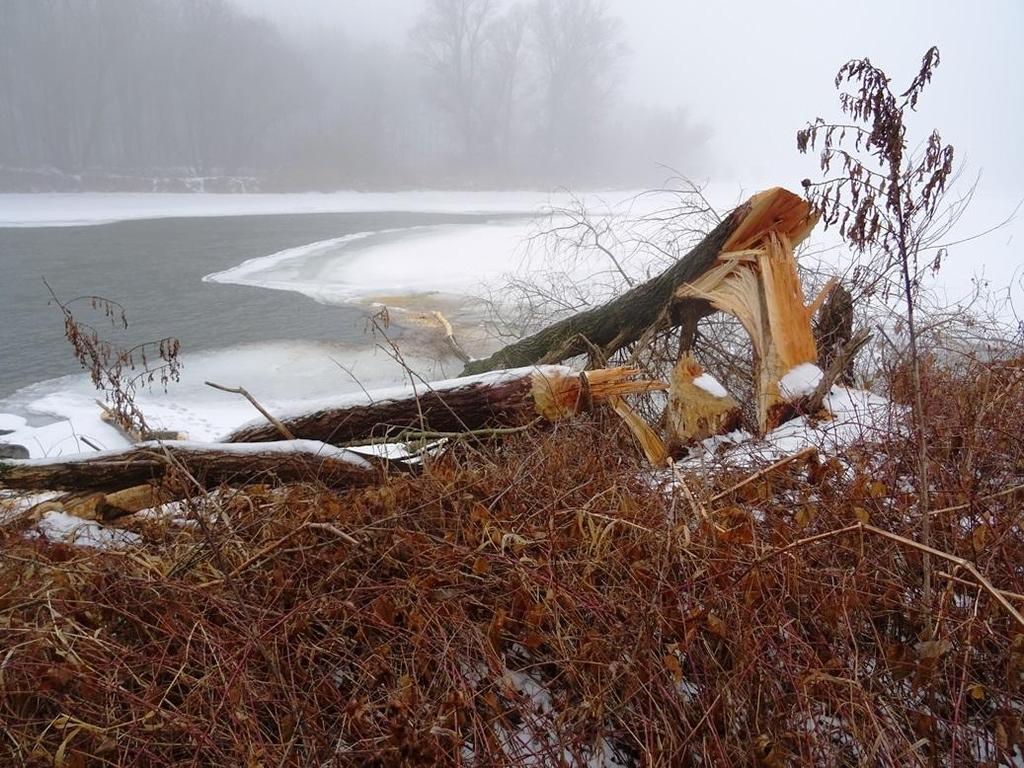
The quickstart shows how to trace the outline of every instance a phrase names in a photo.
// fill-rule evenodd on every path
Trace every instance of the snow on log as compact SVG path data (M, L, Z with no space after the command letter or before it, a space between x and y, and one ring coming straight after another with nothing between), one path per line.
M0 461L0 489L25 490L59 490L79 492L115 492L160 482L171 472L185 472L203 487L273 480L282 482L312 480L331 486L346 487L371 484L379 480L380 474L369 462L355 454L313 441L298 440L255 444L213 444L169 441L137 444L126 449L50 459ZM114 498L111 508L129 509L144 499Z
M614 397L666 389L664 382L636 378L638 371L628 368L601 369L579 373L561 365L524 368L444 381L348 398L335 405L312 412L284 416L281 421L296 437L338 445L353 445L373 439L388 438L397 441L419 434L452 434L496 428L524 426L540 417L552 422L572 417ZM250 443L276 439L279 433L273 425L255 422L229 435L225 441Z

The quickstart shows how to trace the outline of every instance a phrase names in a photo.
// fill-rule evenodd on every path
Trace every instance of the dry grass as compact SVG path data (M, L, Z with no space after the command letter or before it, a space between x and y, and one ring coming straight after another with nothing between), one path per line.
M462 445L417 476L394 476L382 487L337 494L310 483L274 490L259 488L194 501L190 514L203 524L185 529L160 522L136 523L148 542L141 548L104 553L7 535L0 551L0 756L11 765L561 765L606 756L610 765L959 765L1005 762L1021 751L1024 630L969 574L947 563L930 611L920 604L920 555L913 547L860 530L832 533L861 521L914 538L912 445L858 446L840 459L793 462L713 501L745 476L686 477L687 492L653 484L623 428L611 416L505 439L498 445ZM955 375L933 368L927 378L931 393L949 392L957 406L932 413L937 504L961 508L935 515L935 545L972 563L1024 609L1024 539L1020 526L1022 493L1005 491L1024 480L1019 436L1007 426L1024 420L1024 388L1018 363Z

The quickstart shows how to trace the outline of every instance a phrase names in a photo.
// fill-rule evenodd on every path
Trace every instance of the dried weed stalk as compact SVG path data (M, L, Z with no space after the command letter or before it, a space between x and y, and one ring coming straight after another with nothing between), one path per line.
M128 322L124 307L117 302L98 296L80 296L65 302L59 299L49 283L44 280L53 302L59 307L64 317L65 335L81 367L89 373L92 383L103 395L109 411L120 428L129 434L144 435L149 431L145 418L135 401L135 396L139 386L151 386L156 382L165 389L180 378L181 362L179 358L180 342L176 338L168 337L127 347L115 344L102 336L97 328L76 318L71 305L78 303L86 304L110 322L112 328L128 329Z
M928 452L924 428L917 323L918 262L939 213L939 207L954 170L954 148L942 142L939 132L933 129L920 153L912 153L908 144L906 116L913 111L940 61L937 47L927 50L919 71L905 92L893 93L888 75L867 59L852 60L841 67L835 78L836 89L850 83L856 90L839 94L841 108L851 123L828 123L820 117L796 134L798 149L804 153L820 145L820 165L825 180L814 182L807 178L803 183L809 200L821 213L825 226L836 225L847 243L858 253L872 255L880 275L898 271L908 333L911 373L914 395L912 406L918 449L918 486L922 543L930 544ZM927 604L931 596L931 571L927 566L924 573L924 599ZM931 266L937 271L944 251L939 249Z

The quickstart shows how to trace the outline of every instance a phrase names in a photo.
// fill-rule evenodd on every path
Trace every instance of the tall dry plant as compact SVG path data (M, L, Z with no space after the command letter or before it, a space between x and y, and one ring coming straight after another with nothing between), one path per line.
M65 302L58 298L52 287L43 279L52 299L64 316L65 334L81 367L89 373L92 383L103 395L106 406L118 427L127 433L144 437L150 431L142 412L134 400L139 386L150 386L158 382L165 390L169 383L180 381L180 341L172 336L128 346L118 345L103 337L96 327L77 319L72 310L72 304L88 304L89 308L101 314L115 329L128 330L128 321L124 307L119 303L100 296L80 296Z
M796 134L800 153L820 148L820 166L825 179L815 182L805 178L803 183L808 199L821 213L826 227L838 225L842 237L857 254L868 256L881 274L898 274L908 332L913 401L912 406L917 452L918 474L917 481L922 543L929 544L931 537L929 507L928 447L925 435L916 308L919 285L919 258L934 224L946 186L954 172L954 148L943 143L938 130L933 130L919 152L912 152L908 146L906 116L916 108L918 100L940 62L939 51L934 46L925 53L919 71L905 92L893 92L889 76L867 59L851 60L840 68L834 82L838 91L845 83L854 87L852 92L840 91L840 105L849 122L827 122L820 117ZM925 604L931 599L931 563L926 553L923 564ZM937 271L943 253L940 249L931 265Z

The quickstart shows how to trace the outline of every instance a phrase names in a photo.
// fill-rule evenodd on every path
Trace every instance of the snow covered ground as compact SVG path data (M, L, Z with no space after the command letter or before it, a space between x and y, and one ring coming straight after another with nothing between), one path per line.
M247 194L48 193L28 194L0 194L0 227L42 227L95 225L120 221L161 218L394 211L433 213L532 213L547 205L565 205L571 197L565 192L516 191L502 192L413 191L392 193L343 191L330 193ZM588 194L583 197L598 204L602 201L619 202L636 194L620 190Z
M181 379L166 393L159 389L139 392L137 400L152 428L185 432L190 440L213 441L259 415L244 398L207 387L206 380L231 387L244 386L271 413L286 413L368 388L408 383L404 370L382 350L323 343L269 343L252 345L187 356ZM0 429L13 430L0 440L25 446L33 458L75 454L94 450L89 443L101 449L112 449L128 445L119 432L101 420L96 393L86 375L71 375L27 387L0 402ZM431 359L409 355L406 361L427 377L441 378L458 372L445 369Z
M706 439L687 457L675 463L677 468L688 471L706 472L724 468L747 468L765 465L814 446L824 456L840 455L849 445L860 442L878 442L905 428L907 414L882 397L865 391L837 386L832 388L824 404L834 418L818 420L801 417L785 422L759 440L743 429ZM672 473L666 473L663 479L673 482Z

